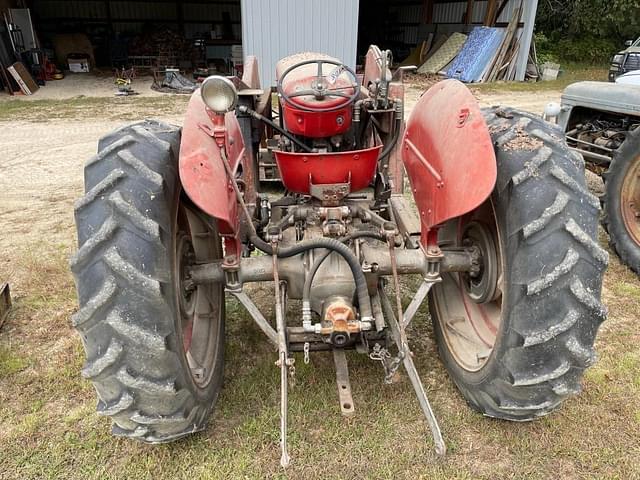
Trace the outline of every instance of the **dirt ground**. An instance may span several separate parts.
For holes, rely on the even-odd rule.
[[[147,107],[138,110],[134,106],[127,109],[127,120],[120,121],[102,118],[108,116],[100,112],[93,118],[86,118],[80,121],[69,118],[40,122],[14,120],[0,123],[0,146],[3,160],[0,166],[0,203],[2,210],[0,248],[5,251],[10,250],[19,236],[25,244],[45,237],[52,243],[69,240],[69,233],[72,229],[72,204],[82,193],[82,167],[85,161],[95,153],[98,139],[108,132],[130,122],[129,118],[144,118],[150,114]],[[31,97],[22,97],[21,100],[63,100],[81,97],[96,98],[112,97],[114,90],[111,79],[80,74],[69,74],[64,80],[50,83]],[[508,105],[532,112],[541,112],[548,101],[559,101],[560,91],[552,91],[540,96],[525,92],[509,92],[502,94],[476,94],[482,106]],[[167,95],[150,90],[150,77],[136,79],[135,88],[145,96],[162,97],[166,99]],[[183,103],[178,103],[173,114],[164,112],[154,118],[176,124],[182,124]],[[417,88],[408,88],[406,106],[408,114],[423,91]],[[127,99],[118,99],[121,105],[126,105]],[[0,97],[0,101],[10,98],[5,95]]]
[[[277,464],[277,379],[271,352],[261,340],[232,335],[242,328],[254,330],[249,321],[232,308],[228,315],[232,320],[226,386],[208,432],[172,447],[149,447],[109,437],[109,421],[94,415],[94,391],[79,375],[83,359],[82,345],[69,326],[69,316],[77,308],[67,260],[75,248],[73,204],[83,191],[83,165],[95,152],[99,137],[135,118],[153,117],[180,125],[186,101],[153,92],[142,81],[134,88],[163,102],[160,114],[154,116],[154,103],[127,102],[87,104],[79,115],[29,113],[28,121],[18,115],[0,120],[0,281],[11,282],[16,308],[0,332],[0,478],[283,478]],[[640,315],[640,281],[613,256],[603,295],[611,313],[598,338],[599,363],[586,375],[584,392],[556,414],[532,424],[519,425],[485,419],[473,413],[460,398],[437,359],[425,313],[419,323],[429,332],[420,345],[419,364],[452,452],[446,460],[436,459],[424,437],[425,427],[407,381],[382,394],[378,368],[354,359],[351,377],[361,414],[354,421],[344,422],[335,411],[335,389],[331,363],[321,357],[314,372],[302,364],[298,374],[303,386],[292,394],[292,445],[297,463],[287,476],[298,478],[640,478],[640,358],[637,319]],[[45,88],[29,101],[111,96],[113,89],[108,79],[95,86],[84,77],[73,76]],[[539,113],[549,101],[559,101],[561,91],[476,93],[482,106],[508,105]],[[407,110],[411,109],[421,92],[415,88],[408,88]],[[126,119],[116,113],[126,109]]]
[[[31,101],[44,100],[63,100],[81,96],[90,98],[109,97],[114,95],[116,88],[113,75],[108,72],[84,73],[76,73],[66,72],[64,79],[47,82],[46,86],[41,88],[33,95],[19,97],[23,100]],[[149,75],[140,75],[134,79],[133,89],[138,97],[146,97],[161,96],[165,94],[150,89],[154,79]],[[0,93],[0,101],[9,101],[12,97]]]

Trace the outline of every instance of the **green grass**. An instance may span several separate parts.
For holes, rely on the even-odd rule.
[[[59,119],[72,119],[93,118],[97,117],[116,120],[123,119],[133,120],[152,115],[180,115],[184,113],[189,99],[189,95],[167,95],[155,97],[88,97],[80,96],[64,100],[53,100],[49,99],[25,101],[20,99],[0,101],[0,121],[18,120],[23,121],[47,121]]]
[[[26,368],[29,363],[27,359],[17,355],[10,347],[4,345],[0,345],[0,378],[6,377],[14,374]]]
[[[224,388],[207,431],[171,445],[150,446],[111,437],[109,420],[95,415],[95,391],[79,374],[85,356],[78,338],[67,321],[75,306],[72,279],[65,265],[72,246],[36,244],[4,260],[14,262],[17,271],[25,272],[17,285],[14,311],[0,334],[0,469],[2,478],[198,478],[426,478],[433,479],[556,478],[640,478],[637,438],[640,434],[640,367],[637,322],[640,307],[625,300],[627,292],[640,288],[640,282],[612,257],[612,268],[606,277],[605,291],[611,314],[598,339],[599,362],[586,372],[582,394],[567,401],[559,411],[536,422],[521,424],[486,419],[469,408],[452,384],[437,357],[427,313],[421,310],[412,326],[415,357],[450,451],[444,459],[435,456],[427,429],[410,384],[403,374],[394,385],[383,385],[381,366],[354,352],[348,354],[356,412],[354,419],[343,419],[339,413],[332,358],[325,353],[314,356],[309,366],[296,354],[296,382],[290,393],[290,443],[293,462],[285,474],[278,465],[278,371],[274,364],[276,355],[235,300],[227,300],[228,331]],[[270,288],[253,285],[250,294],[268,314],[272,308]],[[403,278],[403,297],[406,302],[417,281]]]
[[[307,366],[296,353],[296,383],[290,392],[290,434],[292,465],[285,473],[279,466],[278,435],[278,373],[275,353],[236,300],[228,299],[225,384],[206,431],[171,445],[150,446],[110,436],[110,420],[95,415],[95,389],[79,375],[85,358],[81,341],[71,327],[69,317],[77,308],[74,286],[67,262],[74,248],[72,240],[58,245],[45,238],[34,244],[23,244],[23,238],[14,238],[11,249],[0,251],[0,278],[11,280],[15,306],[0,333],[0,479],[154,478],[223,479],[259,478],[488,479],[601,479],[605,478],[640,479],[640,328],[640,280],[611,253],[611,265],[605,277],[604,298],[610,316],[600,329],[596,346],[600,360],[585,373],[582,394],[565,402],[554,414],[530,423],[512,423],[483,418],[466,404],[439,361],[427,310],[423,307],[411,326],[411,342],[418,367],[450,451],[445,458],[437,458],[414,394],[405,374],[394,385],[384,385],[381,366],[356,353],[348,353],[356,414],[351,420],[340,417],[332,358],[326,354],[315,355]],[[0,102],[0,118],[28,118],[37,122],[53,118],[109,118],[132,110],[183,112],[185,97],[127,99],[77,99],[62,102],[52,101]],[[272,288],[253,284],[249,293],[269,318],[273,314]],[[417,280],[403,279],[403,301],[408,301]]]
[[[566,86],[579,81],[608,81],[608,68],[604,67],[580,64],[568,64],[566,65],[561,65],[561,72],[557,79],[552,81],[526,82],[498,82],[478,84],[473,84],[473,88],[483,93],[504,92],[519,92],[538,91],[563,90]]]

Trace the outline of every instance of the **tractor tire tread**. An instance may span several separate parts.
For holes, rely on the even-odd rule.
[[[527,421],[549,414],[568,396],[579,392],[582,372],[596,360],[593,345],[598,327],[606,317],[606,310],[600,301],[602,276],[608,262],[608,254],[597,242],[597,224],[600,206],[597,198],[590,193],[585,184],[584,165],[566,146],[562,133],[554,126],[531,114],[508,108],[495,107],[483,111],[495,145],[498,164],[497,186],[494,195],[506,214],[505,256],[514,266],[504,280],[512,292],[503,299],[503,308],[508,308],[502,321],[508,324],[499,334],[490,358],[473,382],[449,365],[443,342],[439,341],[440,351],[456,383],[473,408],[488,416],[515,421]],[[509,143],[519,138],[525,140],[524,147]]]
[[[603,213],[602,224],[609,237],[609,244],[612,249],[631,270],[640,275],[640,247],[628,233],[622,215],[619,196],[627,169],[631,167],[633,160],[637,158],[640,151],[640,127],[633,131],[629,132],[627,138],[614,154],[609,168],[602,176],[604,182],[605,192],[601,197]]]
[[[82,339],[88,357],[81,374],[93,382],[98,394],[97,414],[113,418],[113,434],[137,439],[150,443],[167,442],[203,429],[211,405],[196,396],[189,386],[177,352],[182,346],[176,338],[171,311],[176,308],[166,283],[170,281],[168,256],[171,227],[167,206],[176,188],[177,176],[177,155],[180,139],[180,128],[159,122],[145,121],[118,130],[101,139],[98,154],[87,163],[85,169],[86,194],[75,204],[79,249],[69,262],[76,281],[81,306],[71,319]],[[125,247],[132,238],[145,254],[138,256]]]

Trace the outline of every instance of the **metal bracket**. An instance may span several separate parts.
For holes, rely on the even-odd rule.
[[[323,206],[334,207],[339,206],[341,202],[351,191],[351,174],[349,174],[349,178],[347,182],[343,183],[327,184],[313,184],[312,179],[309,179],[310,185],[310,192],[311,196],[320,200]]]
[[[348,369],[348,365],[344,349],[334,349],[333,354],[336,371],[336,379],[341,412],[344,417],[352,417],[355,413],[354,403],[352,396]]]

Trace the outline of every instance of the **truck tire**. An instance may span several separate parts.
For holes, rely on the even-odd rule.
[[[85,166],[85,195],[75,203],[75,212],[79,249],[70,261],[77,288],[80,308],[71,319],[84,344],[87,359],[81,374],[92,381],[98,396],[97,413],[113,418],[113,435],[135,438],[150,443],[168,442],[203,429],[222,384],[224,333],[224,292],[221,285],[192,287],[184,280],[187,262],[210,261],[221,256],[221,245],[214,223],[197,211],[182,194],[177,168],[181,129],[160,122],[144,121],[118,130],[100,139],[98,153]]]
[[[640,127],[634,131],[628,133],[626,140],[614,154],[612,161],[607,172],[603,175],[605,186],[605,193],[603,197],[603,225],[610,236],[610,245],[620,258],[623,263],[640,275],[640,177]]]
[[[476,246],[482,258],[480,271],[473,274],[446,274],[431,292],[430,307],[440,355],[452,378],[472,407],[487,416],[516,421],[526,421],[548,414],[570,395],[578,393],[583,372],[596,358],[593,346],[597,330],[607,313],[600,301],[602,277],[609,257],[597,242],[599,202],[586,188],[583,161],[571,153],[555,127],[535,116],[514,110],[494,108],[484,112],[494,142],[498,169],[496,186],[490,198],[474,212],[447,223],[440,231],[440,244]]]

